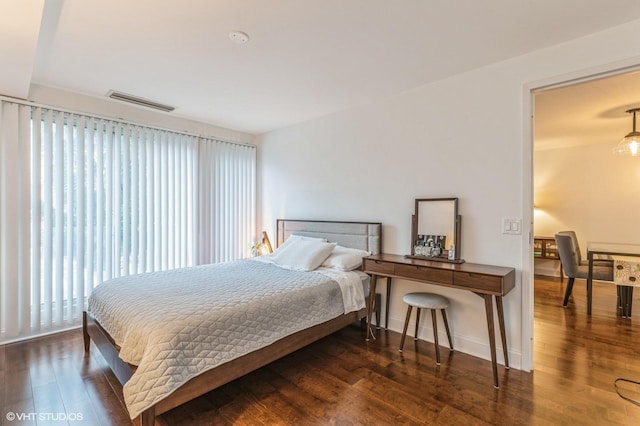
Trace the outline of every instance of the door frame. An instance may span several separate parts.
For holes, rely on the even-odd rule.
[[[637,57],[602,65],[525,83],[523,89],[522,121],[523,125],[522,174],[522,212],[523,216],[522,261],[523,268],[521,278],[522,282],[521,319],[522,352],[521,367],[523,371],[532,371],[534,367],[533,349],[534,329],[534,277],[533,240],[533,191],[534,177],[533,173],[534,145],[534,97],[535,93],[632,72],[640,70],[640,58]]]

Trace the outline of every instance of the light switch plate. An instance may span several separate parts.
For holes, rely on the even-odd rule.
[[[520,235],[522,233],[521,220],[519,219],[514,219],[504,218],[502,222],[502,234]]]

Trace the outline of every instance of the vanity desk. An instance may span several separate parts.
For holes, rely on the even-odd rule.
[[[502,297],[515,287],[515,269],[511,268],[469,263],[450,263],[438,260],[420,259],[399,255],[381,254],[363,258],[363,271],[371,276],[371,285],[369,307],[373,304],[372,298],[375,294],[378,277],[384,277],[387,281],[387,287],[385,328],[388,328],[389,307],[392,279],[396,278],[471,291],[484,299],[489,335],[494,387],[499,388],[497,368],[495,334],[493,311],[493,298],[495,297],[501,338],[504,354],[505,368],[509,368]],[[367,317],[367,341],[371,328],[371,308]]]

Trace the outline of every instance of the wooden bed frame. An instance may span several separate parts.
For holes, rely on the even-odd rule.
[[[145,411],[140,416],[140,425],[145,426],[155,425],[155,417],[176,407],[283,357],[366,317],[367,312],[366,308],[344,315],[288,336],[270,345],[230,361],[196,376],[177,389],[167,397]],[[277,220],[277,247],[292,233],[302,235],[319,236],[345,246],[363,249],[379,255],[381,246],[381,224],[366,222],[339,222],[292,220]],[[133,374],[136,367],[119,359],[119,348],[111,337],[88,311],[83,314],[83,331],[85,352],[89,352],[91,339],[97,347],[122,385],[126,383]]]

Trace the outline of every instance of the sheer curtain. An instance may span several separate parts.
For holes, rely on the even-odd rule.
[[[0,104],[0,343],[77,326],[89,294],[102,281],[119,276],[236,259],[247,254],[255,226],[255,147],[242,145],[3,100]]]

